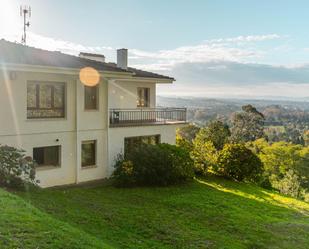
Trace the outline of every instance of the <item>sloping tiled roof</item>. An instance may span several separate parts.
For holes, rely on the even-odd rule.
[[[105,63],[70,55],[55,51],[49,51],[31,47],[11,42],[1,39],[0,42],[0,62],[5,63],[20,64],[38,66],[58,67],[65,68],[80,69],[86,67],[92,67],[100,71],[125,72],[134,74],[133,77],[139,77],[152,78],[174,80],[174,79],[167,76],[157,74],[140,70],[133,68],[129,68],[126,70],[119,68],[113,63]]]
[[[130,67],[128,67],[127,70],[128,72],[132,72],[134,74],[133,77],[137,77],[152,78],[159,78],[171,80],[175,80],[174,78],[167,76],[166,76],[159,74],[146,71]],[[116,63],[106,63],[109,65],[117,68],[117,67]]]

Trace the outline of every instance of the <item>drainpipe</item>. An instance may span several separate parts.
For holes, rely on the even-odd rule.
[[[75,111],[76,113],[75,118],[76,140],[76,156],[75,160],[76,162],[76,166],[75,183],[78,184],[79,182],[79,175],[80,159],[80,155],[79,136],[79,111],[80,111],[78,99],[79,90],[81,83],[78,78],[76,81],[75,101]]]

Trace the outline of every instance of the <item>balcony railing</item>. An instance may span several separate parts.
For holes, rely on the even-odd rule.
[[[171,124],[186,123],[186,108],[156,108],[154,109],[150,108],[144,109],[110,109],[109,118],[110,116],[110,127],[141,126],[150,125]]]

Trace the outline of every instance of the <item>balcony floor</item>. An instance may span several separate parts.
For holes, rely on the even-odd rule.
[[[183,124],[187,124],[187,122],[185,121],[166,120],[162,121],[158,120],[156,121],[131,121],[127,122],[125,121],[121,121],[117,123],[110,124],[111,129],[112,128],[117,127],[130,127],[143,126],[147,126],[164,125],[172,125]]]

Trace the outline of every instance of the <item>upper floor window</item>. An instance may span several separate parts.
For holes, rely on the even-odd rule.
[[[137,98],[138,96],[137,103],[137,107],[150,107],[150,88],[140,88],[140,86],[137,90]]]
[[[27,119],[44,118],[65,118],[65,83],[53,82],[27,82]]]
[[[85,86],[84,89],[84,96],[85,110],[97,110],[98,108],[98,86],[94,86],[90,87],[91,86]]]

